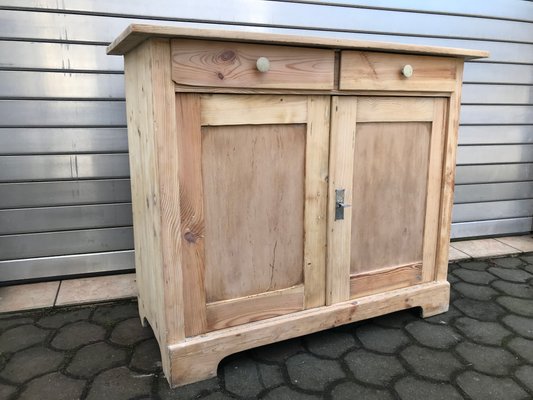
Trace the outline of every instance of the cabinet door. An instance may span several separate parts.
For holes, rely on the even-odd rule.
[[[330,98],[326,96],[191,94],[177,94],[176,107],[179,142],[178,154],[180,195],[181,239],[185,331],[188,336],[281,315],[325,304],[325,259]]]
[[[327,304],[430,281],[434,279],[439,218],[445,126],[446,101],[442,98],[346,97],[334,97],[332,101],[332,122],[328,216],[328,241]]]

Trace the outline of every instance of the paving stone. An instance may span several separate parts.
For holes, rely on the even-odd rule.
[[[90,377],[105,369],[108,369],[115,366],[123,365],[127,359],[127,354],[125,350],[113,347],[103,341],[95,344],[88,345],[77,351],[67,368],[68,373],[76,376],[85,377]]]
[[[524,337],[529,339],[533,339],[533,319],[512,315],[506,315],[502,320],[503,323],[510,328],[520,335]]]
[[[158,393],[161,400],[191,399],[196,399],[212,391],[220,389],[219,381],[216,377],[211,379],[205,380],[173,389],[171,389],[165,377],[161,376],[158,383]]]
[[[309,350],[313,353],[320,356],[332,358],[337,358],[356,345],[354,337],[349,334],[336,332],[325,331],[307,336],[304,340]]]
[[[64,357],[63,353],[57,352],[44,347],[33,347],[14,354],[9,361],[0,375],[4,378],[15,383],[22,383],[36,376],[55,370],[62,362]]]
[[[459,263],[458,262],[459,267],[477,271],[484,271],[489,268],[490,265],[487,262],[483,261],[463,261]]]
[[[160,349],[158,344],[155,338],[153,338],[141,343],[136,346],[130,363],[130,366],[137,369],[149,372],[155,372],[160,370],[162,364],[161,359]]]
[[[414,336],[417,341],[426,346],[441,349],[446,349],[458,343],[461,339],[460,335],[448,326],[443,325],[441,326],[421,321],[414,321],[406,326],[406,330],[412,335]]]
[[[62,327],[52,341],[51,344],[55,348],[63,350],[68,350],[76,348],[83,345],[102,340],[105,336],[105,329],[99,326],[85,321],[79,321]]]
[[[264,388],[261,382],[256,362],[247,357],[240,356],[228,362],[223,366],[223,370],[226,390],[238,396],[245,397],[256,397]]]
[[[533,340],[530,340],[519,337],[515,337],[507,343],[507,347],[517,355],[528,361],[529,363],[533,364]]]
[[[533,255],[529,254],[530,255],[523,254],[525,255],[521,255],[520,258],[521,259],[527,263],[529,264],[533,264]]]
[[[3,384],[0,384],[0,399],[7,399],[16,391],[16,387]]]
[[[508,281],[517,282],[526,282],[533,277],[533,275],[521,269],[515,268],[513,269],[497,267],[491,267],[488,271],[492,274],[500,278]]]
[[[288,358],[298,353],[305,351],[305,349],[303,348],[301,340],[297,338],[284,341],[268,345],[259,347],[252,350],[253,354],[259,359],[269,362],[283,362]]]
[[[94,380],[86,400],[104,400],[102,399],[124,400],[149,394],[150,392],[152,377],[148,375],[134,373],[124,366],[101,372]]]
[[[527,387],[533,392],[533,366],[529,365],[525,365],[518,368],[515,372],[515,376]]]
[[[488,373],[492,375],[505,375],[509,373],[510,369],[518,365],[519,361],[517,357],[503,348],[486,346],[467,342],[463,342],[456,347],[456,351],[479,372]]]
[[[497,321],[499,317],[505,314],[505,310],[498,305],[492,302],[486,302],[465,298],[454,301],[454,304],[459,310],[469,317],[483,321]]]
[[[130,302],[125,304],[114,304],[101,306],[96,309],[92,317],[92,320],[99,323],[109,325],[128,318],[137,317],[139,320],[138,306],[137,302]]]
[[[463,313],[456,308],[453,304],[450,304],[447,312],[436,315],[428,318],[424,318],[424,321],[434,324],[443,325],[451,324],[455,318],[463,316]]]
[[[341,368],[339,362],[331,360],[326,360],[320,359],[308,354],[298,354],[287,360],[286,364],[289,376],[293,384],[303,389],[318,391],[323,390],[325,386],[334,381],[345,377],[344,373]]]
[[[35,379],[30,382],[20,396],[18,400],[33,400],[37,399],[42,400],[68,400],[79,399],[85,386],[85,381],[67,377],[58,372],[54,372]]]
[[[533,265],[529,265],[523,268],[525,269],[525,270],[530,273],[533,274]]]
[[[457,291],[462,295],[475,300],[489,300],[495,296],[498,295],[497,291],[488,286],[483,286],[471,284],[463,282],[459,282],[453,285],[453,289]]]
[[[512,297],[504,296],[500,296],[496,301],[505,308],[513,313],[524,316],[529,317],[533,317],[533,300],[525,299],[520,299]]]
[[[525,399],[528,397],[526,392],[516,383],[510,378],[503,378],[491,377],[472,371],[467,371],[458,376],[457,381],[458,384],[464,392],[468,394],[473,400],[512,400]]]
[[[23,325],[8,330],[0,335],[0,354],[7,352],[15,352],[28,347],[32,346],[45,340],[49,333],[49,331],[30,325]]]
[[[492,283],[492,286],[508,295],[515,297],[533,299],[533,285],[525,283],[513,283],[501,280],[497,280]]]
[[[315,400],[319,399],[319,397],[295,391],[291,389],[286,386],[281,386],[269,392],[264,398],[268,400]]]
[[[475,284],[481,285],[485,285],[496,279],[494,276],[485,271],[476,271],[468,269],[458,269],[453,272],[453,274],[465,282]]]
[[[344,358],[348,366],[356,378],[361,381],[364,382],[377,385],[386,385],[397,376],[405,372],[405,370],[397,358],[393,356],[371,353],[363,349],[348,353]]]
[[[420,319],[414,314],[413,309],[409,309],[385,315],[378,317],[372,319],[372,322],[378,325],[383,327],[394,328],[401,328],[410,322]]]
[[[494,322],[486,322],[478,321],[467,317],[463,317],[456,320],[455,326],[468,338],[473,341],[491,345],[500,345],[505,337],[511,334],[511,332],[498,323]]]
[[[284,378],[283,378],[281,370],[279,366],[275,365],[262,364],[258,364],[259,372],[259,376],[262,383],[265,388],[270,388],[279,385],[284,382]]]
[[[373,388],[365,387],[352,382],[346,382],[338,385],[332,390],[331,395],[332,399],[337,400],[352,400],[356,399],[367,400],[392,400],[393,398],[391,394],[387,391]]]
[[[214,392],[202,398],[202,400],[226,400],[235,399],[221,392]]]
[[[453,274],[449,274],[447,278],[448,282],[450,282],[450,284],[453,284],[458,282],[462,282],[461,280],[454,275]]]
[[[92,309],[87,307],[85,308],[79,309],[68,312],[61,310],[51,315],[48,315],[43,317],[37,321],[37,325],[47,328],[58,328],[66,324],[82,320],[86,320],[89,316]]]
[[[413,369],[419,375],[437,380],[449,380],[451,375],[462,367],[462,363],[458,360],[450,353],[428,349],[417,346],[410,346],[403,350],[400,354],[404,359]]]
[[[122,345],[132,345],[146,339],[154,337],[151,328],[142,326],[139,318],[131,318],[121,322],[116,325],[111,334],[110,340],[116,343]]]
[[[497,258],[492,260],[493,263],[501,267],[506,268],[515,268],[524,265],[524,263],[520,258],[516,257],[506,257],[504,258]]]
[[[33,324],[33,319],[29,318],[11,318],[7,319],[0,319],[0,331],[4,331],[11,328],[21,325],[29,324]]]
[[[401,347],[409,343],[409,339],[401,330],[395,329],[387,329],[371,324],[366,324],[359,327],[356,332],[357,337],[361,341],[365,348],[385,353],[393,353]]]
[[[449,384],[445,383],[434,383],[418,379],[412,376],[408,376],[399,380],[395,385],[395,389],[402,400],[455,400],[453,399],[462,400],[463,398],[455,388]]]

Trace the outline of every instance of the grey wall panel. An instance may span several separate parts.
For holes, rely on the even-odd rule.
[[[121,227],[119,228],[109,228],[86,230],[40,233],[17,235],[6,235],[0,236],[0,259],[5,260],[19,258],[19,254],[24,254],[26,258],[83,253],[133,249],[133,231],[131,227]]]
[[[33,155],[11,156],[0,156],[0,182],[35,180],[85,179],[118,178],[129,177],[129,163],[127,154],[79,154],[77,155]]]
[[[131,204],[127,203],[125,204],[114,204],[50,207],[29,208],[0,210],[0,235],[12,234],[44,232],[66,230],[100,228],[111,227],[132,226],[132,215]]]
[[[531,65],[520,65],[510,64],[490,63],[466,62],[464,69],[464,77],[463,79],[465,83],[471,83],[475,82],[486,83],[527,84],[529,85],[533,84],[533,75]]]
[[[215,3],[208,0],[198,0],[183,7],[162,9],[160,17],[166,25],[178,25],[183,21],[201,23],[208,22],[277,28],[293,28],[311,30],[364,32],[439,37],[448,37],[531,43],[533,35],[533,25],[529,23],[489,19],[419,13],[402,13],[380,10],[343,8],[341,12],[333,7],[325,7],[317,5],[241,0],[229,0]],[[58,13],[5,10],[0,17],[0,38],[36,38],[57,41],[66,41],[111,42],[129,23],[162,23],[151,19],[141,19],[125,18],[115,19],[111,17],[62,13],[66,8],[58,9],[54,6]],[[128,9],[124,3],[105,2],[108,7],[115,3],[121,12],[111,14],[120,15],[129,14]],[[95,6],[91,1],[87,1],[81,7],[69,9],[78,12]],[[175,17],[171,15],[171,10],[175,10]]]
[[[127,135],[127,128],[0,128],[0,155],[33,154],[87,153],[118,152],[128,152]]]
[[[94,273],[102,272],[121,271],[128,271],[134,269],[134,252],[131,250],[123,251],[99,253],[61,256],[3,261],[0,261],[0,282],[5,282],[32,279],[84,274],[90,271]]]
[[[480,106],[470,105],[464,105],[461,109],[460,123],[465,124],[487,125],[494,124],[513,124],[518,125],[529,124],[533,124],[533,106],[487,105]]]
[[[131,202],[131,191],[129,179],[113,179],[111,180],[40,182],[8,183],[0,184],[0,208],[18,208],[29,207],[86,204],[115,203]]]
[[[495,125],[493,126],[461,126],[459,129],[459,145],[492,144],[533,143],[533,125],[517,125],[501,126]]]
[[[530,217],[526,218],[515,218],[498,220],[480,221],[474,222],[456,223],[452,224],[451,233],[451,239],[478,237],[479,236],[499,236],[511,234],[524,233],[530,232],[533,222],[533,218]]]
[[[485,164],[508,163],[522,163],[533,162],[533,145],[529,144],[519,144],[517,145],[512,144],[508,145],[493,145],[471,146],[459,146],[457,153],[457,165],[474,164]]]
[[[28,42],[17,41],[0,41],[0,68],[19,69],[54,70],[62,70],[115,71],[123,71],[123,61],[122,57],[110,57],[105,53],[106,46],[102,45],[85,45],[58,43]]]
[[[493,184],[487,183],[481,184],[459,185],[455,187],[454,201],[456,205],[462,203],[473,203],[504,200],[527,199],[533,199],[533,181],[526,181],[524,182],[517,182],[497,183]]]
[[[0,127],[33,127],[62,126],[66,127],[85,126],[118,126],[122,127],[126,125],[125,109],[125,105],[123,101],[66,101],[44,100],[0,100]]]
[[[4,98],[61,98],[124,99],[124,76],[120,74],[69,73],[59,72],[21,71],[0,71],[0,96]]]
[[[533,164],[530,163],[526,164],[505,164],[483,165],[470,165],[458,166],[456,170],[456,175],[455,184],[469,184],[505,182],[522,181],[533,181]]]
[[[523,200],[516,200],[480,203],[456,204],[453,209],[452,222],[463,222],[501,219],[529,217],[533,214],[533,199],[525,199]]]
[[[501,85],[493,84],[489,85],[477,84],[464,84],[462,94],[462,104],[518,104],[522,105],[529,104],[533,104],[533,86],[523,85]]]

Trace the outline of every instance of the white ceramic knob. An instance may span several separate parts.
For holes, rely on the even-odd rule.
[[[266,72],[269,70],[270,66],[270,62],[268,58],[264,57],[259,57],[256,62],[256,66],[258,71],[262,72]]]
[[[403,67],[401,72],[404,77],[409,78],[413,75],[413,67],[410,65],[408,64]]]

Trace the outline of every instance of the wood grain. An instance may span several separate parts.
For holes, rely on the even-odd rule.
[[[171,41],[172,53],[172,76],[174,81],[179,84],[187,85],[221,87],[231,87],[301,89],[332,89],[334,76],[334,51],[321,49],[311,48],[263,45],[229,42],[176,39]],[[256,66],[256,60],[261,57],[267,57],[271,65],[267,72],[259,72]]]
[[[356,132],[353,183],[353,197],[350,272],[354,274],[363,273],[391,266],[422,262],[423,241],[431,125],[427,123],[358,123]],[[411,112],[407,106],[404,113]]]
[[[282,289],[245,297],[211,303],[207,303],[207,316],[209,331],[221,329],[274,317],[303,310],[304,308],[304,289],[303,285],[298,285],[290,288]]]
[[[244,350],[308,334],[376,316],[414,307],[422,307],[423,316],[427,317],[447,310],[449,295],[449,282],[438,282],[418,285],[411,287],[389,291],[325,307],[320,307],[278,317],[213,332],[170,345],[168,349],[172,364],[172,374],[169,378],[171,386],[179,386],[216,376],[218,363],[226,356]]]
[[[350,269],[351,223],[352,208],[345,208],[344,220],[335,220],[336,199],[335,198],[335,189],[345,190],[345,203],[352,205],[352,190],[357,109],[357,97],[332,97],[332,110],[329,170],[328,211],[327,234],[327,262],[326,285],[326,305],[348,300],[350,291],[349,282]]]
[[[294,286],[303,282],[304,248],[304,179],[306,136],[306,125],[285,125],[206,127],[202,128],[202,170],[205,208],[206,274],[205,281],[207,302],[233,299]]]
[[[306,46],[322,48],[354,49],[365,50],[386,51],[394,53],[403,53],[435,55],[456,57],[468,59],[489,57],[489,52],[477,50],[397,43],[356,40],[352,40],[344,38],[328,38],[313,36],[291,35],[257,32],[251,32],[231,30],[222,30],[199,28],[177,27],[143,24],[131,24],[107,47],[107,54],[119,55],[126,53],[144,41],[152,37],[211,39],[219,41],[237,41],[247,43],[262,43],[301,46]]]
[[[309,96],[307,100],[308,104],[308,119],[306,136],[305,171],[304,230],[304,270],[305,292],[305,308],[321,306],[325,304],[326,258],[326,235],[328,162],[330,123],[330,99],[325,96]]]
[[[434,105],[431,99],[420,97],[377,97],[374,96],[370,97],[362,97],[358,99],[357,123],[370,122],[431,122],[434,117]]]
[[[350,299],[358,298],[369,295],[419,284],[422,282],[422,263],[411,263],[409,264],[389,267],[355,275],[349,279],[349,283]]]
[[[186,336],[193,336],[205,332],[207,328],[205,305],[206,298],[204,281],[205,273],[205,240],[204,199],[202,181],[202,140],[200,114],[200,94],[177,94],[175,102],[175,112],[177,123],[177,156],[179,187],[179,197],[181,226],[180,237],[178,241],[181,245],[182,263],[181,265],[184,283],[183,288],[185,331]]]
[[[451,91],[455,90],[456,72],[456,63],[454,58],[421,56],[360,51],[341,51],[340,80],[339,89],[344,90],[397,90],[408,91],[412,90],[419,91]],[[402,75],[402,68],[406,65],[411,65],[413,69],[413,75],[408,78]]]
[[[307,97],[303,96],[285,95],[265,95],[261,96],[251,95],[207,95],[201,95],[201,124],[210,126],[231,125],[250,125],[273,124],[302,123],[307,123],[308,114],[307,111]]]

